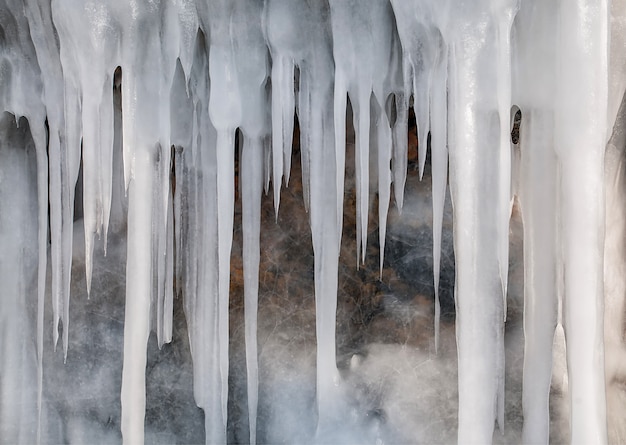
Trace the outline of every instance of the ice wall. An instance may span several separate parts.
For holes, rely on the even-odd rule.
[[[607,442],[603,321],[606,272],[610,302],[619,306],[624,296],[623,275],[612,270],[624,261],[623,251],[605,241],[605,164],[609,178],[608,203],[623,201],[619,171],[609,167],[625,148],[619,132],[611,139],[611,157],[605,162],[605,150],[625,90],[624,2],[603,0],[548,1],[518,0],[203,0],[148,1],[0,0],[0,111],[2,115],[0,198],[2,360],[0,430],[9,441],[28,442],[36,439],[41,408],[44,336],[52,335],[56,346],[61,327],[64,354],[68,347],[74,190],[81,164],[87,287],[91,281],[94,238],[118,230],[125,211],[112,204],[119,183],[126,185],[128,238],[123,378],[121,387],[122,431],[125,443],[142,443],[144,435],[146,346],[152,329],[161,345],[172,340],[173,294],[183,295],[193,358],[195,402],[205,410],[206,443],[226,442],[229,357],[228,303],[237,156],[243,207],[244,270],[246,317],[247,390],[251,443],[255,443],[258,382],[256,338],[261,194],[272,182],[277,215],[282,182],[289,182],[294,115],[299,122],[305,207],[309,213],[315,264],[318,434],[323,435],[335,417],[340,380],[335,357],[335,323],[346,162],[346,112],[349,99],[355,128],[357,268],[363,262],[368,241],[369,197],[377,194],[381,276],[392,182],[396,205],[402,209],[407,165],[407,124],[410,105],[414,108],[418,126],[420,176],[430,147],[432,172],[435,344],[439,345],[439,273],[443,206],[449,181],[454,213],[460,442],[490,443],[495,423],[504,428],[504,351],[510,214],[515,194],[520,202],[524,224],[525,292],[524,441],[547,442],[553,334],[561,322],[567,338],[573,443]],[[523,111],[519,165],[512,162],[511,109],[515,104]],[[619,240],[623,222],[610,204],[607,233]],[[43,325],[45,304],[53,308],[53,332]],[[17,325],[35,339],[8,340]],[[121,84],[121,104],[114,104],[113,83]],[[123,167],[116,169],[115,152],[123,152]],[[512,174],[519,174],[519,187],[513,188]],[[559,299],[563,307],[561,320],[556,309]]]

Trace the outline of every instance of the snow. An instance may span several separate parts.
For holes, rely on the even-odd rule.
[[[337,325],[340,259],[344,250],[345,208],[354,194],[355,268],[367,268],[372,225],[378,226],[378,280],[387,281],[385,252],[391,199],[400,213],[410,201],[408,139],[410,107],[416,116],[418,176],[432,180],[432,283],[434,352],[442,346],[442,264],[448,183],[454,219],[456,338],[458,369],[458,438],[464,442],[491,443],[495,424],[505,429],[505,329],[508,324],[511,215],[517,200],[524,226],[524,275],[523,442],[547,442],[550,437],[550,398],[554,334],[561,325],[566,339],[572,442],[607,443],[607,424],[607,393],[622,371],[624,285],[621,281],[624,251],[614,246],[622,239],[623,96],[626,89],[625,1],[538,2],[530,0],[328,0],[149,0],[0,0],[0,258],[2,355],[0,433],[14,443],[39,441],[46,424],[44,391],[45,345],[62,337],[63,361],[68,360],[72,335],[72,265],[83,241],[74,237],[74,221],[82,218],[86,290],[90,296],[100,244],[105,255],[110,236],[127,239],[120,431],[126,444],[146,441],[146,371],[150,334],[155,331],[158,348],[175,341],[176,298],[183,298],[192,361],[195,404],[205,410],[206,443],[224,443],[228,440],[231,358],[234,233],[241,223],[245,314],[246,396],[250,443],[256,443],[260,424],[261,377],[259,357],[263,352],[258,336],[263,192],[272,194],[275,222],[282,216],[281,197],[290,184],[293,146],[299,146],[303,205],[307,212],[313,253],[316,353],[316,432],[318,441],[330,436],[350,380],[338,366]],[[511,144],[511,112],[521,109],[520,144]],[[237,219],[237,195],[242,203],[241,222]]]

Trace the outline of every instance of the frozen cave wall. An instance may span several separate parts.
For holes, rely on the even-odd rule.
[[[108,418],[127,443],[176,439],[146,435],[153,381],[145,378],[169,343],[181,343],[180,388],[171,381],[160,389],[177,388],[203,410],[205,443],[248,441],[323,442],[356,441],[355,436],[339,434],[350,414],[348,390],[366,376],[373,359],[395,363],[394,373],[408,375],[391,351],[372,344],[369,357],[353,354],[344,366],[336,353],[345,283],[345,255],[352,255],[352,269],[375,270],[381,284],[390,283],[389,261],[407,230],[430,246],[428,300],[433,301],[431,375],[453,379],[458,408],[446,423],[460,443],[494,442],[494,425],[504,432],[510,398],[509,369],[520,370],[522,424],[517,441],[547,443],[550,437],[555,372],[568,396],[569,438],[576,443],[623,442],[617,406],[624,400],[624,208],[624,109],[620,108],[626,84],[625,1],[441,0],[182,0],[166,1],[0,0],[0,255],[1,311],[0,436],[8,442],[118,440],[116,435],[72,421],[72,405],[54,413],[50,401],[59,390],[49,378],[60,356],[70,377],[92,360],[72,358],[74,320],[101,359],[112,353],[106,342],[120,343],[122,366],[106,378],[120,385],[95,400],[122,414]],[[312,249],[310,291],[314,298],[314,322],[301,325],[313,335],[313,377],[289,388],[278,372],[262,372],[270,344],[258,342],[268,315],[259,296],[268,274],[267,219],[265,191],[272,195],[276,225],[285,213],[299,213],[286,197],[296,189],[306,215],[288,220],[284,233],[307,233],[297,249]],[[512,287],[509,272],[515,218],[523,224],[522,353],[511,367],[507,345]],[[274,436],[264,398],[270,387],[279,394],[310,394],[308,426]],[[370,427],[358,441],[433,441],[428,435],[398,433],[410,419],[393,418],[393,407],[369,410]],[[87,293],[86,311],[118,320],[123,333],[72,315],[79,284]],[[229,324],[234,295],[243,295],[245,358],[230,355],[239,330]],[[429,179],[428,237],[410,203],[420,194],[412,176]],[[452,243],[454,247],[454,339],[442,304]],[[88,380],[65,378],[65,391],[94,389]],[[233,437],[233,418],[245,419],[247,438]],[[424,378],[414,381],[419,398],[437,385]],[[291,246],[273,259],[296,267]],[[408,139],[411,112],[416,118],[417,145]],[[106,304],[93,301],[107,288],[115,288]],[[511,128],[518,109],[522,116],[512,143]],[[386,294],[386,308],[407,308]],[[122,294],[126,297],[107,314],[106,306]],[[447,356],[455,370],[436,367]],[[378,266],[369,263],[374,242]],[[203,418],[190,406],[191,420]],[[404,250],[424,252],[417,244]],[[557,366],[563,354],[566,370]]]

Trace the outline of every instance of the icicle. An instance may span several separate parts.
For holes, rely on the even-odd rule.
[[[173,312],[174,284],[173,280],[174,262],[174,238],[173,201],[173,197],[170,190],[170,195],[167,215],[168,219],[167,226],[166,264],[165,291],[164,306],[163,327],[162,338],[165,343],[169,343],[172,341],[173,325]]]
[[[493,42],[498,25],[479,13],[462,8],[457,13],[463,24],[454,22],[450,24],[451,34],[445,39],[453,44],[449,82],[453,84],[451,97],[454,121],[453,136],[449,141],[451,189],[454,207],[454,237],[456,272],[456,301],[457,313],[456,324],[459,372],[459,440],[480,443],[491,442],[495,418],[502,429],[504,361],[504,324],[502,288],[499,269],[497,241],[499,173],[499,139],[498,98],[489,81],[497,72],[497,47]]]
[[[343,229],[343,204],[345,173],[346,141],[346,113],[348,89],[347,88],[347,82],[342,72],[335,72],[334,95],[334,119],[335,141],[336,188],[337,226]],[[341,236],[342,230],[339,231],[338,245],[341,249]],[[358,259],[359,249],[357,246],[357,268],[359,264]],[[359,246],[359,240],[356,245]]]
[[[442,229],[448,170],[448,153],[446,129],[447,117],[447,77],[448,55],[447,47],[444,46],[435,69],[433,86],[431,94],[431,117],[432,129],[431,146],[433,226],[433,265],[435,300],[435,318],[434,322],[435,336],[435,350],[438,351],[440,342],[440,312],[439,289]]]
[[[357,94],[353,107],[356,115],[355,134],[355,158],[356,190],[357,250],[357,268],[360,263],[365,263],[365,259],[367,247],[369,204],[369,175],[370,127],[370,105],[371,89],[364,91],[361,89]]]
[[[61,191],[61,167],[60,144],[59,138],[55,133],[51,132],[48,151],[49,151],[50,181],[49,191],[50,197],[50,216],[51,248],[51,288],[53,319],[53,343],[55,350],[58,342],[60,313],[62,309],[62,304],[61,297],[62,291],[61,284],[62,266],[61,259],[62,255],[61,242],[62,238]]]
[[[62,72],[56,39],[50,38],[55,32],[52,22],[51,7],[50,2],[41,2],[34,0],[26,0],[23,11],[29,22],[29,29],[39,65],[47,74],[41,77],[43,85],[43,99],[46,110],[49,129],[48,137],[49,175],[49,197],[50,215],[52,287],[51,291],[53,312],[53,343],[56,349],[58,338],[58,322],[60,318],[61,302],[61,266],[61,170],[60,141],[64,126]],[[42,414],[39,408],[39,416]]]
[[[263,148],[259,140],[252,140],[244,139],[244,145],[241,160],[242,202],[243,252],[244,266],[245,324],[246,359],[247,375],[248,403],[250,434],[250,444],[256,444],[256,436],[258,393],[257,319],[260,251],[260,234],[261,214],[260,216],[263,177],[262,172],[263,165],[262,160]]]
[[[557,321],[557,290],[558,171],[556,155],[554,151],[554,96],[556,87],[555,58],[556,31],[554,25],[557,5],[548,2],[533,4],[522,2],[514,27],[515,45],[513,68],[516,74],[514,86],[514,100],[522,110],[519,139],[520,149],[520,179],[519,198],[524,230],[524,344],[523,387],[522,398],[524,421],[522,436],[522,443],[547,443],[549,439],[550,418],[549,413],[549,403],[553,356],[553,345]],[[541,72],[535,69],[541,65]]]
[[[555,138],[557,145],[556,151],[561,169],[560,213],[563,222],[562,251],[564,266],[564,326],[567,342],[568,371],[570,386],[572,443],[607,443],[603,332],[603,251],[604,193],[603,187],[604,153],[607,135],[608,81],[608,2],[603,0],[593,2],[582,0],[573,5],[561,3],[559,14],[560,24],[557,49],[559,64],[556,105]]]
[[[298,114],[300,125],[300,142],[301,158],[302,180],[304,206],[307,213],[310,209],[310,162],[311,138],[310,129],[311,125],[310,120],[310,108],[311,94],[309,82],[306,76],[303,76],[301,71],[299,97],[298,104]]]
[[[417,127],[418,153],[419,174],[420,180],[422,179],[426,160],[427,146],[427,137],[430,131],[430,102],[429,98],[431,89],[431,70],[432,64],[430,50],[427,45],[418,55],[419,59],[413,67],[413,82],[414,108]]]
[[[63,328],[63,346],[64,360],[66,360],[69,342],[69,308],[70,296],[71,262],[73,240],[74,204],[75,186],[79,175],[82,131],[80,121],[80,114],[81,106],[78,92],[66,79],[65,90],[65,145],[61,145],[61,192],[62,200],[61,217],[62,221],[61,256],[61,266],[62,270],[61,281],[62,314]]]
[[[390,126],[388,118],[383,107],[379,107],[378,111],[376,131],[377,130],[378,179],[378,193],[379,207],[378,211],[379,219],[379,279],[382,279],[382,275],[384,260],[387,218],[391,193],[391,171],[390,167],[392,151],[392,130]]]
[[[0,244],[6,256],[0,263],[0,280],[2,284],[0,291],[0,331],[2,335],[0,342],[0,355],[3,359],[0,365],[0,430],[3,440],[19,443],[36,441],[38,418],[34,414],[38,411],[40,387],[31,384],[38,379],[38,349],[32,341],[31,333],[36,326],[29,315],[31,306],[34,302],[35,288],[32,272],[38,263],[37,258],[38,241],[37,236],[37,188],[35,182],[39,179],[36,170],[36,150],[28,132],[28,125],[22,117],[18,128],[14,115],[2,110],[0,114],[0,211]],[[0,15],[7,12],[0,4]],[[33,110],[33,116],[38,115],[40,110]]]
[[[37,159],[38,210],[38,262],[37,285],[37,387],[37,444],[41,443],[41,417],[43,400],[43,352],[44,306],[46,284],[48,225],[48,161],[45,142],[46,138],[44,126],[34,124],[31,128],[36,149]]]
[[[146,350],[150,327],[150,305],[152,284],[151,271],[152,240],[151,232],[144,229],[152,226],[152,195],[155,149],[143,147],[135,150],[135,175],[129,186],[128,241],[128,251],[126,277],[126,298],[124,332],[124,356],[122,377],[121,400],[122,411],[121,426],[124,443],[142,443],[144,439],[145,393],[145,372],[147,357]]]
[[[164,233],[159,233],[158,240],[153,240],[153,244],[158,248],[156,257],[158,260],[155,268],[158,274],[156,294],[157,299],[156,304],[156,323],[157,341],[159,348],[171,341],[173,310],[173,284],[172,275],[173,271],[172,262],[172,258],[173,250],[171,246],[173,233],[173,227],[171,197],[171,193],[168,189],[170,196],[168,200],[168,207],[165,212],[167,219],[164,229]],[[152,217],[159,223],[160,219],[158,214]],[[169,173],[166,181],[169,183]]]
[[[276,216],[278,218],[281,185],[284,172],[284,157],[291,150],[293,130],[293,120],[295,103],[294,88],[294,65],[292,60],[283,56],[277,55],[272,66],[272,132],[273,136],[272,143],[273,177],[274,197],[274,201]]]
[[[67,150],[75,163],[80,155],[80,137],[83,139],[82,161],[83,171],[83,209],[86,253],[85,264],[88,294],[90,292],[93,260],[94,234],[101,235],[104,227],[106,241],[112,193],[113,128],[112,77],[119,38],[119,28],[108,8],[87,6],[81,9],[70,0],[53,3],[52,13],[59,38],[61,63],[64,71],[66,102],[66,129],[68,143]],[[91,45],[84,44],[92,41]]]
[[[525,298],[524,313],[524,325],[525,339],[523,396],[524,424],[523,436],[526,443],[546,442],[549,434],[549,397],[552,368],[552,341],[556,327],[556,202],[556,159],[552,145],[553,136],[552,131],[553,126],[548,113],[530,109],[523,117],[524,121],[521,127],[522,159],[521,171],[523,188],[520,192],[520,200],[524,225]]]
[[[113,198],[114,158],[113,154],[114,150],[114,123],[113,72],[105,80],[102,95],[103,99],[99,109],[100,121],[100,164],[101,174],[100,178],[101,196],[101,223],[103,228],[104,254],[106,255],[107,249],[109,228],[111,213],[111,207]]]
[[[356,212],[357,216],[357,266],[364,261],[367,247],[369,204],[369,171],[371,99],[373,95],[378,102],[377,106],[383,110],[391,90],[390,79],[394,73],[398,60],[393,60],[397,42],[393,25],[393,13],[387,1],[373,0],[367,1],[367,7],[334,0],[330,0],[333,38],[333,53],[336,65],[335,84],[335,141],[341,145],[336,147],[337,195],[343,195],[343,173],[345,138],[345,116],[346,92],[350,98],[354,113],[355,131]],[[343,210],[338,201],[338,223],[342,222],[341,214]]]
[[[511,84],[511,42],[510,37],[512,23],[518,8],[517,4],[512,7],[492,11],[494,21],[497,27],[496,34],[497,56],[497,77],[498,81],[497,88],[499,124],[500,128],[499,181],[499,213],[498,236],[499,263],[504,309],[504,318],[506,322],[507,309],[508,268],[509,262],[509,224],[511,213],[511,153],[510,134]],[[502,403],[500,417],[502,421],[504,417],[504,407]],[[502,387],[502,395],[505,388]]]
[[[408,98],[403,92],[396,95],[395,103],[396,121],[393,127],[393,172],[394,195],[397,208],[401,212],[404,200],[404,191],[406,182],[408,158]]]
[[[218,235],[218,287],[219,297],[218,301],[219,345],[219,359],[222,390],[221,397],[222,416],[224,423],[223,427],[226,428],[226,421],[228,390],[228,355],[229,341],[228,318],[230,275],[230,256],[232,241],[234,209],[234,129],[230,130],[217,129],[217,211]]]
[[[333,165],[335,160],[332,108],[323,106],[331,103],[331,91],[317,91],[312,103],[311,126],[312,143],[311,156],[311,227],[314,256],[316,313],[317,363],[317,394],[318,420],[317,435],[323,434],[336,416],[336,389],[339,379],[336,363],[335,328],[336,321],[339,247],[336,241],[341,228],[337,226],[336,210],[335,169]]]

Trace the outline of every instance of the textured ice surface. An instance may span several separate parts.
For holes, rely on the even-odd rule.
[[[625,61],[623,0],[534,1],[530,0],[172,0],[0,0],[0,251],[2,357],[0,435],[7,442],[123,440],[128,443],[204,440],[208,443],[269,441],[374,442],[455,440],[481,442],[518,440],[544,442],[571,436],[573,442],[623,441],[624,431],[614,420],[623,401],[624,361],[623,185]],[[415,404],[430,403],[431,390],[446,397],[431,415],[450,427],[450,436],[437,437]],[[192,418],[188,437],[164,426]],[[105,348],[84,353],[113,365],[103,368],[79,357],[95,344]],[[101,325],[86,316],[109,311],[114,324]],[[510,136],[512,117],[519,107],[522,119],[514,142]],[[161,397],[161,378],[169,379],[173,400]],[[288,432],[279,426],[290,415],[300,427]],[[550,428],[569,420],[570,433]],[[427,178],[417,190],[414,177]],[[179,395],[189,396],[178,409]]]

